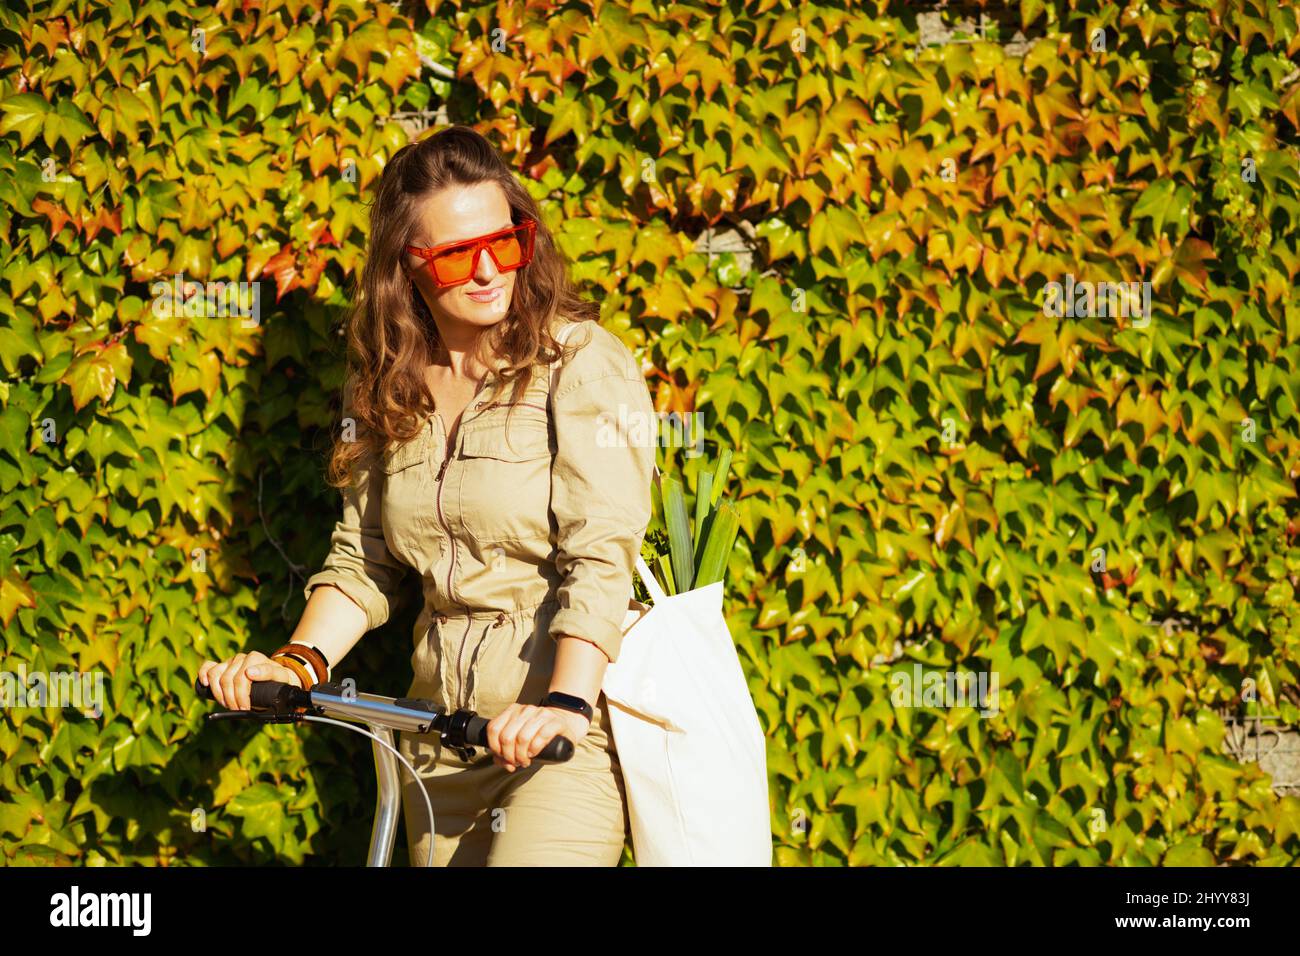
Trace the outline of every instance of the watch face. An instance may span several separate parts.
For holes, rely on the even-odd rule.
[[[585,715],[589,709],[589,705],[583,700],[575,696],[559,692],[551,692],[546,698],[549,704],[566,707],[572,709]]]

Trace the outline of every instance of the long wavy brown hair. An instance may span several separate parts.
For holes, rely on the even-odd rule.
[[[344,414],[355,422],[355,441],[340,430],[330,450],[327,481],[337,488],[351,483],[355,465],[415,436],[435,407],[424,373],[442,347],[437,327],[425,302],[403,268],[406,245],[413,240],[421,201],[443,187],[496,182],[506,195],[514,224],[530,219],[536,222],[533,260],[517,272],[510,306],[504,318],[479,335],[473,356],[483,365],[493,356],[507,363],[495,373],[503,386],[513,384],[510,403],[521,401],[534,367],[554,361],[561,351],[549,330],[557,314],[579,321],[598,320],[599,306],[578,296],[568,279],[566,263],[542,220],[537,204],[491,144],[477,130],[454,125],[397,151],[382,172],[370,213],[369,248],[348,319]]]

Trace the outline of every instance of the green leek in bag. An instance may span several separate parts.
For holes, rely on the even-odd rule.
[[[691,535],[684,494],[680,482],[673,478],[664,476],[661,481],[662,497],[669,538],[671,563],[674,581],[691,583],[694,579],[694,561],[691,546]]]
[[[731,502],[722,497],[733,453],[727,448],[722,453],[715,471],[700,473],[693,509],[688,508],[682,483],[674,477],[661,475],[659,485],[667,538],[668,556],[655,552],[653,542],[646,540],[651,556],[649,563],[657,572],[666,594],[678,594],[724,580],[728,560],[734,548],[739,528],[739,513]]]

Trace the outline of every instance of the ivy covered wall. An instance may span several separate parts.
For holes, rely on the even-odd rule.
[[[1278,0],[973,4],[724,2],[359,3],[55,0],[0,9],[0,614],[4,672],[101,674],[103,713],[10,704],[0,714],[0,843],[8,864],[343,862],[362,859],[373,801],[367,741],[324,728],[207,727],[190,688],[200,660],[281,644],[302,606],[301,582],[322,560],[339,500],[321,480],[342,374],[341,318],[364,253],[368,193],[385,161],[428,120],[470,124],[492,138],[541,203],[578,280],[643,363],[659,410],[700,416],[706,457],[664,447],[659,465],[693,476],[718,447],[730,447],[742,525],[726,607],[767,736],[777,862],[788,865],[1292,863],[1300,853],[1300,799],[1275,795],[1265,774],[1221,754],[1225,712],[1297,720],[1300,697],[1297,368],[1300,363],[1297,6]],[[399,695],[409,679],[409,614],[367,637],[344,665],[363,688]],[[983,710],[926,695],[930,673],[984,676]],[[236,309],[185,311],[186,283],[261,283],[213,295]],[[983,13],[979,32],[950,31]],[[928,41],[937,17],[949,39]]]

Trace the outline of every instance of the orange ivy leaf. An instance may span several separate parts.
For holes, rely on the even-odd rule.
[[[122,231],[121,220],[121,207],[111,208],[102,205],[93,217],[84,220],[81,224],[86,240],[94,239],[102,228],[107,228],[115,235],[120,236]]]
[[[36,198],[31,205],[34,212],[45,215],[51,223],[50,236],[56,236],[65,225],[72,222],[76,228],[79,224],[76,219],[61,207],[43,198]]]

